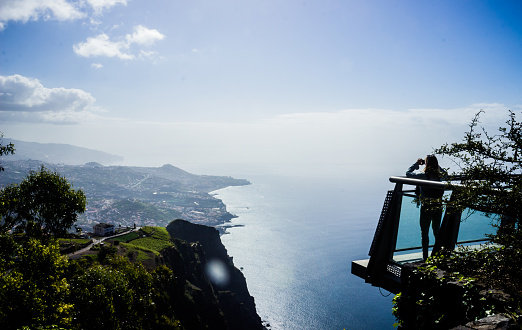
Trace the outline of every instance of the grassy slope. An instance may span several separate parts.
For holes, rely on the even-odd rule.
[[[145,252],[153,252],[156,256],[160,255],[160,251],[163,249],[173,245],[170,241],[170,236],[167,231],[165,227],[157,227],[147,226],[141,228],[141,233],[147,236],[146,237],[129,240],[124,240],[128,243],[119,243],[127,249],[131,251],[137,251],[138,255],[136,259],[140,261],[150,259],[149,255]]]

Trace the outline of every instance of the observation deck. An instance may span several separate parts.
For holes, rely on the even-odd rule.
[[[390,182],[395,183],[395,189],[388,191],[369,253],[370,259],[352,261],[352,274],[362,278],[368,283],[382,288],[395,294],[401,291],[401,283],[406,281],[407,272],[403,271],[405,264],[423,260],[420,223],[420,207],[416,204],[415,186],[420,186],[444,189],[445,196],[452,200],[452,190],[447,183],[403,177],[390,177]],[[448,206],[444,211],[438,237],[434,238],[431,224],[429,230],[429,253],[433,254],[443,249],[454,249],[458,245],[479,245],[488,241],[487,234],[492,234],[496,232],[492,218],[488,217],[482,212],[475,210],[467,209],[460,211]]]

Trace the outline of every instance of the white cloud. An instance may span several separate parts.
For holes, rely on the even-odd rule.
[[[2,0],[0,3],[0,30],[3,30],[9,21],[20,21],[24,23],[28,22],[30,20],[36,21],[40,19],[49,20],[58,20],[62,21],[67,20],[73,20],[85,17],[87,15],[80,11],[78,2],[69,2],[65,0],[41,0],[37,1],[33,0]]]
[[[157,56],[157,52],[155,51],[147,51],[141,50],[139,54],[139,58],[142,59],[152,59],[156,57]]]
[[[85,42],[81,42],[75,45],[73,45],[73,49],[76,54],[83,57],[95,57],[99,56],[110,57],[117,57],[124,60],[130,60],[135,58],[135,56],[131,54],[126,53],[127,44],[123,42],[114,42],[110,40],[108,35],[102,33],[97,36],[93,37],[89,37]]]
[[[4,120],[17,121],[45,122],[64,123],[74,123],[94,116],[93,114],[95,99],[88,93],[79,89],[53,88],[45,88],[37,79],[25,77],[20,75],[13,75],[11,76],[0,76],[0,114]]]
[[[92,63],[91,66],[92,68],[99,69],[103,67],[103,65],[99,63]]]
[[[91,30],[97,30],[98,26],[99,26],[104,23],[103,22],[97,18],[93,17],[90,17],[89,20],[89,22],[91,26]]]
[[[86,1],[89,6],[85,6],[84,1],[78,0],[73,1],[63,0],[2,0],[0,3],[0,31],[4,29],[9,21],[16,21],[26,23],[29,21],[37,21],[41,19],[46,20],[57,20],[61,21],[81,19],[89,16],[88,9],[91,8],[95,16],[101,15],[104,10],[107,10],[119,4],[124,5],[128,4],[126,0],[88,0]],[[92,23],[97,21],[91,18]]]
[[[81,42],[73,46],[73,49],[76,54],[83,57],[116,57],[125,60],[130,60],[135,59],[137,55],[142,59],[154,57],[157,53],[153,51],[145,51],[141,49],[135,52],[131,49],[134,44],[139,45],[149,46],[158,41],[162,40],[166,37],[155,29],[150,29],[140,25],[134,27],[134,32],[131,34],[127,34],[122,41],[112,41],[108,35],[104,33],[94,37],[89,37],[85,42]]]
[[[112,30],[116,30],[121,28],[124,24],[122,23],[120,24],[115,24],[109,29]]]
[[[128,46],[129,45],[134,43],[142,45],[147,45],[147,46],[151,45],[157,41],[163,40],[166,37],[157,30],[155,29],[149,29],[141,25],[139,25],[134,27],[134,31],[131,35],[127,34],[126,38]]]
[[[103,10],[112,8],[113,7],[119,4],[121,4],[125,6],[127,5],[127,1],[125,0],[87,0],[87,3],[92,7],[95,12],[95,13],[100,14]]]

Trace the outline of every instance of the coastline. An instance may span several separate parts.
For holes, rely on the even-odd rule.
[[[84,192],[88,200],[86,211],[78,217],[76,225],[89,232],[96,223],[104,222],[124,226],[165,226],[175,219],[183,219],[193,223],[216,227],[222,235],[236,216],[227,210],[226,205],[215,195],[221,190],[229,187],[251,185],[247,179],[235,179],[229,176],[194,175],[171,165],[156,167],[105,166],[94,163],[84,165],[65,165],[26,160],[28,161],[7,161],[3,163],[6,170],[0,178],[0,185],[20,183],[30,170],[36,170],[43,165],[58,172],[72,182],[76,187]]]
[[[215,199],[220,201],[224,206],[226,212],[217,219],[223,222],[212,226],[218,230],[220,237],[224,235],[229,234],[228,229],[238,227],[242,227],[245,225],[235,225],[230,223],[232,219],[238,218],[237,214],[230,213],[227,208],[227,206],[222,200],[222,199],[217,197],[221,191],[234,186],[228,186],[223,188],[222,188],[209,192],[208,191],[208,195]],[[251,185],[250,181],[249,183],[244,185]]]

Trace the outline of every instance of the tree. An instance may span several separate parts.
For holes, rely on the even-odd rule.
[[[33,238],[21,239],[12,234],[0,235],[0,302],[0,329],[127,329],[182,329],[179,322],[175,317],[172,303],[175,292],[171,286],[177,281],[171,270],[164,266],[150,273],[139,263],[131,263],[125,258],[115,255],[105,258],[102,264],[88,259],[70,260],[60,252],[57,240],[44,240]]]
[[[95,263],[85,270],[77,272],[70,281],[71,287],[70,303],[74,305],[74,324],[81,329],[178,329],[176,320],[167,316],[169,309],[160,311],[166,314],[159,314],[156,306],[160,303],[160,307],[164,303],[157,290],[167,287],[169,277],[159,278],[160,283],[157,283],[158,277],[150,273],[139,263],[132,264],[126,259],[120,256],[114,256],[105,260],[103,264]],[[167,267],[167,272],[173,273]]]
[[[66,272],[69,262],[66,256],[60,254],[58,242],[49,242],[45,243],[35,238],[31,238],[21,244],[16,244],[16,262],[8,265],[9,270],[2,266],[0,280],[0,329],[19,329],[23,326],[29,326],[33,329],[37,326],[46,326],[55,325],[68,328],[72,321],[73,305],[66,302],[66,298],[69,294],[69,285]],[[3,249],[0,254],[3,260],[5,254]]]
[[[4,133],[0,132],[0,156],[11,154],[14,154],[15,149],[13,144],[11,143],[4,145],[2,138],[3,138],[3,134]],[[4,169],[1,165],[0,168],[0,172],[4,170]]]
[[[522,123],[517,120],[515,112],[509,111],[509,118],[506,122],[507,126],[499,128],[497,134],[490,134],[484,128],[479,126],[480,122],[480,116],[484,111],[479,111],[472,120],[469,126],[470,130],[466,133],[463,141],[459,143],[446,144],[435,150],[435,152],[444,156],[448,156],[459,166],[459,172],[454,174],[461,179],[460,187],[454,191],[456,206],[462,208],[469,207],[486,213],[499,215],[504,218],[516,219],[520,221],[522,214],[522,163]]]
[[[63,177],[57,173],[46,169],[42,166],[39,171],[31,171],[27,177],[18,185],[9,185],[0,191],[0,232],[4,233],[10,230],[22,231],[31,236],[37,236],[42,233],[46,234],[63,235],[76,222],[78,214],[84,213],[86,205],[86,198],[82,190],[72,190],[72,185]]]

